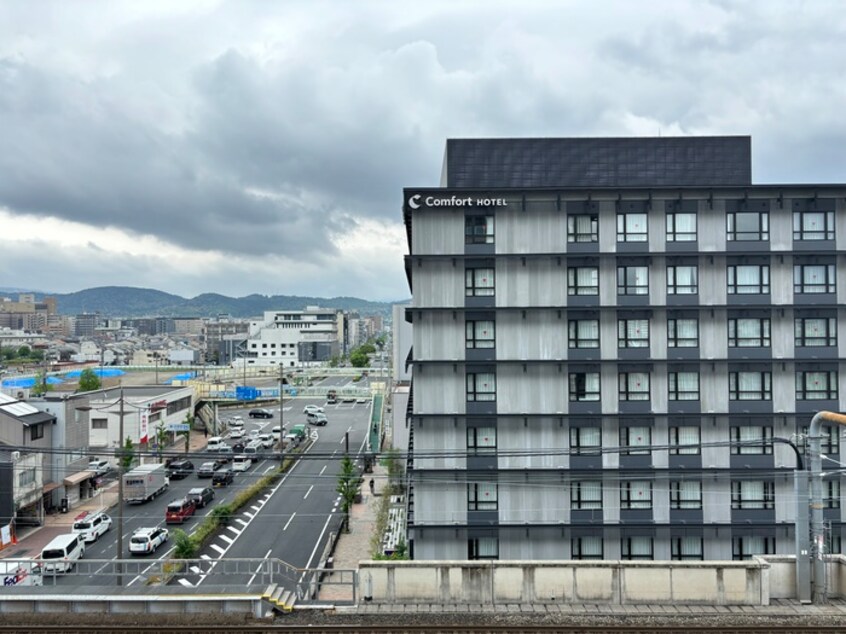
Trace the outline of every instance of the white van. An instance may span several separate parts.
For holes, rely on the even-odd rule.
[[[66,572],[70,570],[75,566],[75,562],[81,558],[85,551],[85,544],[81,535],[71,533],[57,536],[41,551],[41,558],[44,572]]]
[[[253,458],[257,457],[257,454],[261,453],[263,447],[261,441],[257,440],[253,440],[247,444],[243,451],[243,455]]]
[[[238,472],[238,471],[243,472],[247,471],[252,465],[252,457],[248,455],[242,455],[240,454],[233,457],[232,470]]]
[[[208,439],[206,450],[211,452],[218,451],[221,446],[225,444],[222,437],[213,437]]]

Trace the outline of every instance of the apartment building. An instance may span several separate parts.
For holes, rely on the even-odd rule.
[[[408,538],[414,559],[743,559],[762,553],[794,552],[793,449],[772,439],[790,440],[803,452],[806,430],[816,410],[844,411],[843,371],[846,286],[846,184],[752,184],[750,137],[695,137],[689,138],[448,140],[440,188],[405,188],[404,215],[409,245],[405,268],[414,299],[405,317],[413,323],[413,381],[408,417],[412,430]],[[835,472],[825,479],[825,516],[829,532],[826,548],[840,553],[843,530],[842,476]],[[841,460],[841,442],[836,432],[825,437],[823,453],[835,462]]]
[[[266,311],[262,319],[251,321],[248,336],[241,346],[241,350],[233,363],[239,365],[246,363],[249,367],[272,366],[281,365],[287,367],[294,367],[304,364],[322,363],[339,354],[344,344],[344,315],[342,311],[316,307],[308,307],[304,310]]]

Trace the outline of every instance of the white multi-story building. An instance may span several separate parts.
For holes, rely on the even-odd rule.
[[[266,311],[262,320],[250,321],[249,332],[241,357],[233,361],[233,366],[240,366],[245,362],[249,367],[281,365],[285,367],[293,367],[323,363],[343,351],[344,331],[344,314],[339,310],[308,307],[301,311]]]

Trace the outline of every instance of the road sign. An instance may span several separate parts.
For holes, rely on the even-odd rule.
[[[186,423],[170,423],[166,425],[166,430],[172,432],[186,432],[190,430],[190,425]]]

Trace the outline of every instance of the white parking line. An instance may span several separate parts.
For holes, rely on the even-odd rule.
[[[231,531],[237,535],[241,534],[241,530],[236,528],[232,526],[227,526],[226,528]]]
[[[224,534],[221,534],[218,536],[228,544],[234,543],[234,539],[231,538]]]
[[[183,578],[178,578],[178,582],[182,585],[186,587],[195,587],[190,582]]]
[[[323,475],[328,465],[324,465],[324,466],[321,470],[319,474],[319,475]]]
[[[239,518],[236,518],[236,521],[240,523],[241,525],[245,526],[249,525],[247,524],[249,523]]]
[[[287,530],[288,527],[296,515],[296,512],[294,512],[286,523],[283,528],[283,531]]]
[[[225,553],[226,552],[225,549],[222,548],[216,544],[211,544],[210,546],[221,554],[221,555]]]
[[[303,499],[307,499],[307,498],[314,487],[314,485],[311,485],[305,494]]]
[[[242,513],[250,519],[252,519],[254,516],[254,514],[249,512],[244,511],[246,512]]]

